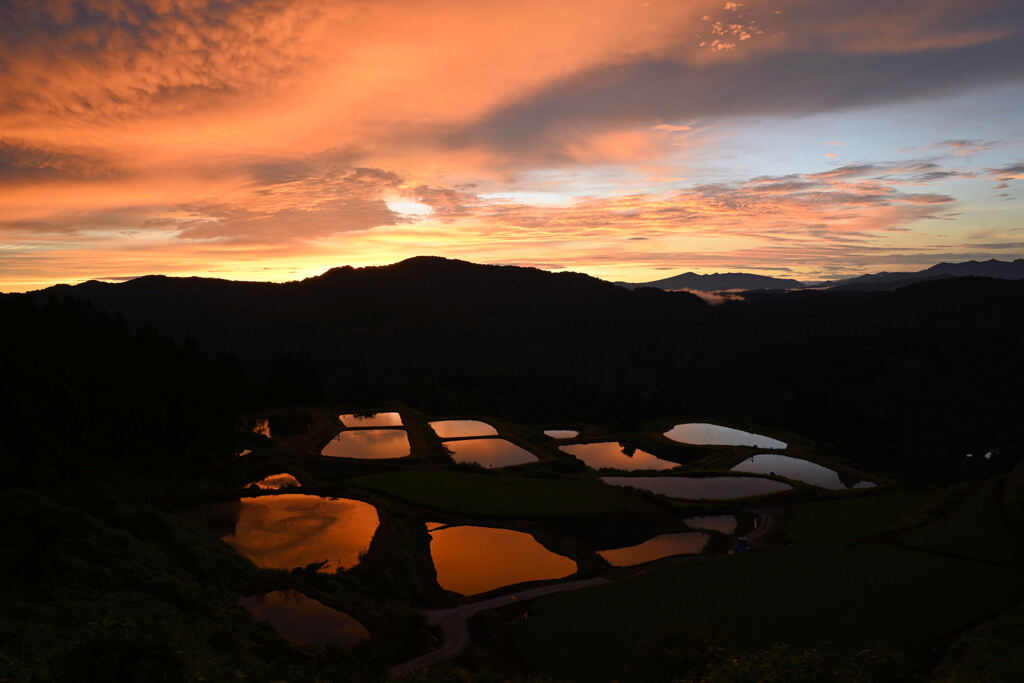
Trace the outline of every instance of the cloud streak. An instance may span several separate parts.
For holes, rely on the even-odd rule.
[[[1006,0],[825,3],[813,0],[762,2],[594,0],[586,3],[351,0],[342,4],[323,0],[11,0],[0,7],[0,290],[114,272],[227,273],[281,278],[323,270],[340,262],[382,263],[425,252],[485,261],[565,265],[625,279],[652,279],[638,270],[703,264],[816,271],[865,265],[874,254],[970,252],[971,234],[993,234],[986,249],[1006,251],[1021,215],[1012,208],[1022,170],[1008,102],[1024,101],[1024,5]],[[857,116],[971,95],[980,99],[968,122],[943,115],[942,105],[895,131],[857,129]],[[819,135],[808,125],[806,144],[778,138],[782,124],[813,119],[831,122]],[[997,184],[995,198],[977,189],[977,182]],[[903,159],[903,147],[930,157]]]

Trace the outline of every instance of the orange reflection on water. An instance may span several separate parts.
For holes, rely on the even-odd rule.
[[[528,451],[504,439],[496,438],[480,438],[446,442],[444,446],[452,452],[454,460],[458,463],[476,463],[486,467],[505,467],[538,461],[536,456]]]
[[[562,578],[577,572],[576,562],[547,550],[529,534],[506,529],[471,526],[455,526],[432,531],[430,549],[437,575],[438,584],[444,589],[465,595],[483,593],[503,586],[529,581]]]
[[[442,420],[428,422],[439,438],[444,439],[470,437],[480,437],[495,436],[499,433],[494,427],[484,422],[476,420]]]
[[[239,603],[251,611],[256,620],[269,622],[282,637],[300,645],[333,645],[348,647],[370,636],[367,630],[359,621],[347,614],[329,607],[297,591],[287,590],[270,592],[264,595],[241,598]]]
[[[270,475],[261,480],[250,483],[248,486],[255,486],[261,489],[268,490],[276,490],[288,487],[297,487],[301,486],[300,482],[293,475],[286,473],[280,473],[278,474]]]
[[[724,534],[731,534],[735,532],[738,525],[737,517],[730,515],[707,515],[703,516],[692,517],[683,519],[683,522],[690,527],[709,530],[718,531]]]
[[[330,572],[355,566],[360,560],[359,555],[368,548],[379,523],[375,506],[356,500],[297,494],[283,494],[241,499],[235,531],[222,539],[261,568],[290,569],[322,561],[328,562],[320,571]]]
[[[252,429],[253,433],[260,434],[268,438],[271,438],[271,433],[269,423],[269,418],[257,419]]]
[[[660,535],[634,546],[597,552],[600,556],[614,566],[631,566],[670,556],[684,554],[698,554],[703,551],[709,539],[708,535],[700,532],[683,532]]]
[[[401,415],[397,412],[383,412],[385,413],[365,414],[343,414],[339,415],[339,419],[343,425],[350,428],[355,427],[399,427],[403,426]]]
[[[589,467],[595,469],[610,468],[622,470],[665,470],[677,467],[677,463],[661,459],[645,451],[638,449],[630,450],[618,442],[598,442],[597,443],[575,444],[562,446],[558,448],[582,461]]]
[[[410,453],[410,448],[405,429],[356,429],[340,431],[321,451],[321,455],[329,457],[338,457],[358,459],[385,459],[407,457]]]

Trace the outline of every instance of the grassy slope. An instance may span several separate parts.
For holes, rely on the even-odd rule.
[[[1013,560],[1017,554],[1016,541],[1005,523],[1001,508],[1001,488],[1002,478],[994,478],[980,484],[960,503],[950,513],[933,523],[902,535],[900,540],[912,547],[986,561],[1004,562]]]
[[[460,472],[430,471],[403,471],[363,476],[349,479],[346,483],[428,507],[462,514],[495,517],[552,517],[628,511],[633,501],[632,497],[624,491],[596,482],[565,479],[545,479]]]
[[[776,641],[801,646],[814,646],[829,642],[838,649],[857,649],[883,641],[885,645],[914,651],[953,628],[991,613],[1024,596],[1019,572],[900,549],[875,546],[816,545],[730,557],[707,558],[607,586],[546,598],[531,604],[527,618],[514,624],[512,638],[531,671],[584,680],[609,680],[629,659],[632,652],[666,625],[679,621],[714,624],[730,633],[734,645],[763,647]]]
[[[271,673],[249,657],[249,647],[265,647],[274,640],[236,605],[237,593],[231,586],[254,576],[254,568],[221,544],[208,542],[159,513],[133,520],[154,540],[144,540],[127,531],[110,527],[89,516],[28,491],[9,491],[0,496],[0,509],[8,523],[2,538],[3,579],[0,596],[0,680],[58,677],[81,680],[111,680],[120,677],[137,680],[184,680],[200,676],[230,676],[236,668],[267,675]]]
[[[922,491],[897,490],[880,494],[840,500],[830,500],[802,505],[785,521],[783,532],[786,540],[797,543],[839,541],[861,541],[870,539],[885,531],[899,527],[929,503],[934,494]]]

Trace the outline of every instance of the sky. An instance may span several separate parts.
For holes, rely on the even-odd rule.
[[[379,265],[427,254],[480,262],[578,271],[611,280],[647,281],[682,272],[748,272],[814,281],[884,270],[918,270],[941,261],[1021,258],[1024,248],[1024,2],[984,0],[557,1],[3,0],[0,4],[0,292],[22,291],[92,279],[119,281],[151,273],[279,281],[305,278],[339,265]]]

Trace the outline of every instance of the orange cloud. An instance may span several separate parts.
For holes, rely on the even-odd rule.
[[[392,2],[145,0],[13,0],[0,9],[0,132],[0,290],[75,278],[150,272],[258,274],[281,278],[338,263],[379,263],[419,253],[453,253],[480,260],[536,258],[558,248],[570,264],[605,264],[611,257],[646,263],[639,240],[623,251],[622,240],[647,236],[667,250],[700,249],[720,257],[802,239],[847,250],[852,240],[882,239],[946,211],[947,196],[899,189],[968,174],[955,169],[864,164],[816,174],[715,184],[701,175],[703,158],[715,156],[721,122],[760,113],[812,112],[949,90],[955,83],[1002,82],[1023,72],[1020,43],[1007,34],[1014,14],[1001,3],[910,0],[887,8],[887,22],[857,4],[780,0],[771,7],[718,0],[642,3],[632,1],[477,3],[454,0]],[[952,154],[982,153],[985,143],[967,139],[947,142]],[[1003,184],[1019,176],[1009,165],[990,171]],[[878,82],[879,69],[893,64],[895,77]],[[679,190],[683,176],[699,184]]]

